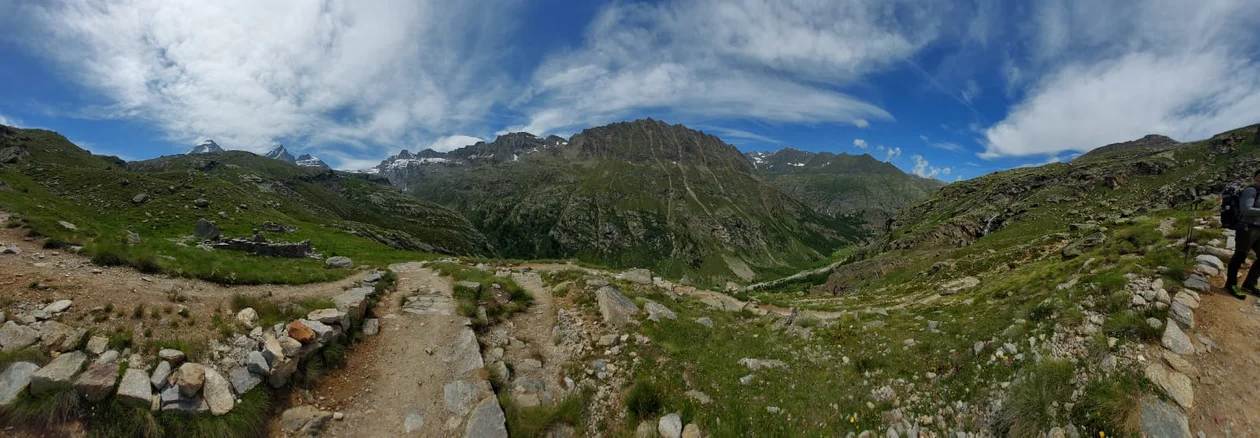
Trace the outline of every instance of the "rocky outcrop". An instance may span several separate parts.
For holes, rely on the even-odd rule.
[[[327,268],[334,269],[347,269],[353,267],[353,263],[351,259],[347,257],[341,256],[335,256],[333,257],[329,257],[325,262]]]
[[[196,238],[202,240],[217,240],[221,236],[219,229],[214,221],[209,221],[203,218],[199,218],[194,226],[193,235]]]
[[[490,438],[507,437],[506,418],[496,398],[488,397],[481,401],[473,411],[465,430],[464,437]]]
[[[128,406],[148,407],[151,403],[153,395],[153,387],[150,378],[144,370],[132,368],[129,368],[124,374],[118,386],[117,392],[117,396],[120,402]]]
[[[621,326],[627,324],[632,316],[638,313],[639,309],[635,303],[616,289],[610,286],[604,286],[596,291],[596,296],[600,312],[605,322],[614,326]]]

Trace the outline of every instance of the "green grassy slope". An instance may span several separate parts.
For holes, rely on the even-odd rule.
[[[296,226],[295,233],[263,233],[273,241],[310,241],[323,256],[346,255],[360,263],[375,264],[428,256],[400,249],[467,255],[492,255],[484,237],[460,216],[444,208],[406,196],[393,188],[327,171],[311,170],[241,152],[206,155],[166,157],[146,162],[124,163],[116,158],[93,156],[54,132],[0,127],[0,151],[9,148],[23,151],[21,161],[0,166],[0,208],[18,215],[34,232],[62,241],[82,245],[102,262],[133,264],[152,271],[162,271],[228,283],[293,283],[330,280],[347,274],[323,268],[322,260],[262,258],[228,251],[206,252],[187,240],[198,217],[216,221],[225,236],[247,237],[266,220]],[[134,246],[124,243],[129,231],[140,235],[142,243]],[[211,201],[206,209],[194,206],[197,198]],[[78,230],[68,230],[57,221],[73,223]],[[141,193],[149,198],[141,204],[132,200]]]

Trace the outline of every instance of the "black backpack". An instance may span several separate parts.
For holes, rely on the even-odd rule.
[[[1223,227],[1227,229],[1237,229],[1240,222],[1240,198],[1242,190],[1237,184],[1230,184],[1222,194],[1222,199],[1220,211],[1220,220]]]

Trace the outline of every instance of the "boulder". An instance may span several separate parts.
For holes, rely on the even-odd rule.
[[[203,406],[205,402],[199,397],[185,397],[181,395],[178,387],[171,385],[159,393],[159,407],[162,412],[173,411],[185,413],[197,413],[209,409]]]
[[[336,309],[346,313],[353,318],[361,318],[365,315],[367,301],[368,297],[374,293],[374,289],[370,287],[361,287],[348,290],[338,295],[333,297],[333,302]]]
[[[662,438],[680,438],[681,436],[683,427],[680,415],[676,413],[672,413],[659,418],[657,430]]]
[[[77,351],[60,355],[33,374],[30,383],[30,394],[37,396],[53,392],[62,388],[70,387],[73,378],[87,361],[87,354]]]
[[[1142,402],[1140,410],[1140,428],[1142,436],[1151,437],[1184,438],[1192,437],[1186,417],[1179,409],[1160,400],[1151,398]]]
[[[644,309],[649,315],[648,320],[660,322],[660,318],[664,318],[669,320],[673,320],[677,319],[677,315],[667,307],[656,302],[648,300],[644,305]]]
[[[294,357],[301,351],[302,343],[291,337],[287,336],[283,336],[278,339],[284,357]],[[273,359],[273,366],[276,359]]]
[[[303,344],[307,344],[313,342],[317,339],[316,333],[308,326],[300,321],[296,321],[289,323],[287,327],[288,337],[293,339]]]
[[[212,204],[211,203],[210,201],[202,198],[197,198],[199,199],[194,200],[194,206],[198,208],[202,208],[203,209],[208,207]]]
[[[163,360],[171,362],[172,365],[179,365],[185,360],[186,356],[182,351],[173,349],[163,349],[158,352],[158,357]]]
[[[632,269],[627,271],[622,274],[622,278],[627,281],[639,284],[648,285],[652,284],[652,272],[648,269]]]
[[[708,317],[700,317],[695,319],[695,322],[703,326],[710,328],[714,327],[712,320]]]
[[[40,344],[44,347],[52,350],[65,351],[59,350],[75,330],[70,326],[57,321],[48,321],[43,324],[39,331]]]
[[[943,284],[938,292],[941,295],[952,295],[964,290],[978,286],[981,282],[978,278],[971,276],[951,281]]]
[[[1165,324],[1165,330],[1161,342],[1163,346],[1175,353],[1183,355],[1195,353],[1195,349],[1193,344],[1189,337],[1183,332],[1177,324],[1170,319]]]
[[[113,391],[117,383],[119,374],[119,363],[112,361],[93,363],[76,379],[73,386],[76,391],[89,401],[98,402],[107,398]]]
[[[478,386],[465,380],[457,380],[446,384],[443,388],[445,405],[446,411],[454,415],[463,416],[470,412],[480,397],[480,390]]]
[[[136,204],[142,204],[148,201],[149,197],[146,193],[139,193],[132,198],[132,202]]]
[[[596,296],[601,314],[605,322],[615,326],[621,326],[627,324],[632,316],[638,313],[639,309],[635,303],[616,289],[609,286],[604,286],[596,291]]]
[[[300,319],[298,322],[310,329],[315,334],[316,340],[319,344],[324,344],[330,341],[338,332],[331,327],[321,322],[304,319]]]
[[[206,369],[204,366],[194,363],[183,363],[170,377],[170,383],[178,388],[182,397],[194,397],[201,391],[205,381]]]
[[[72,306],[73,302],[70,300],[59,300],[49,304],[43,308],[43,311],[49,313],[47,314],[54,315],[63,312],[67,310]]]
[[[204,400],[206,401],[212,415],[218,416],[223,415],[229,412],[234,408],[235,400],[230,384],[222,375],[212,368],[204,367],[204,385],[202,391]]]
[[[1194,313],[1192,309],[1191,309],[1181,302],[1173,302],[1170,308],[1170,314],[1172,318],[1184,326],[1193,329],[1195,326]]]
[[[367,336],[374,336],[378,334],[380,329],[380,323],[379,319],[373,318],[369,318],[364,321],[362,332]]]
[[[59,223],[58,224],[68,231],[78,231],[78,229],[76,225],[72,223],[62,220],[57,222]]]
[[[86,346],[86,352],[96,355],[101,354],[108,348],[109,338],[102,336],[92,336],[89,340]]]
[[[153,387],[149,376],[142,369],[129,368],[123,375],[123,377],[118,386],[117,395],[118,400],[125,405],[142,407],[151,405],[153,394]]]
[[[496,397],[485,397],[472,412],[465,430],[464,437],[493,438],[507,438],[506,419]]]
[[[319,410],[319,409],[313,406],[305,405],[288,409],[282,413],[280,421],[281,429],[291,436],[318,436],[332,418],[333,414]]]
[[[214,221],[209,221],[203,218],[199,218],[194,227],[193,234],[195,238],[203,240],[217,240],[220,238],[221,234]]]
[[[1204,254],[1196,256],[1196,263],[1199,264],[1208,266],[1213,268],[1217,270],[1222,270],[1226,268],[1225,264],[1223,263],[1221,259],[1213,255],[1207,254]]]
[[[1183,282],[1184,286],[1189,289],[1199,292],[1207,292],[1211,287],[1208,281],[1204,277],[1197,275],[1192,275]]]
[[[259,315],[254,309],[247,307],[240,310],[236,315],[237,320],[248,329],[253,329],[259,321]]]
[[[265,376],[270,374],[270,366],[263,353],[259,351],[251,351],[246,355],[245,366],[249,371],[260,375]]]
[[[328,309],[321,309],[310,312],[307,316],[307,320],[317,321],[324,324],[337,324],[344,328],[348,328],[350,324],[350,315],[343,311],[333,308]]]
[[[6,352],[21,350],[34,344],[40,339],[40,332],[28,326],[20,325],[12,321],[8,321],[0,326],[0,349]]]
[[[480,369],[484,367],[484,363],[476,336],[471,327],[465,327],[461,331],[454,344],[451,350],[451,356],[444,361],[451,364],[450,366],[456,375],[462,376],[472,371]]]
[[[288,384],[289,379],[297,370],[300,361],[295,357],[288,357],[280,359],[273,363],[268,379],[268,384],[274,388],[280,388]]]
[[[325,263],[327,268],[334,269],[348,269],[353,267],[353,263],[351,259],[347,257],[343,256],[334,256],[326,259]]]
[[[682,434],[682,438],[702,438],[703,435],[699,427],[695,424],[687,424],[683,429]]]
[[[27,388],[31,381],[32,377],[40,368],[38,365],[28,362],[17,362],[8,366],[0,376],[0,408],[10,407],[18,399],[20,394]]]
[[[168,361],[162,361],[154,369],[150,378],[150,383],[155,390],[161,391],[167,386],[169,377],[172,371],[172,364]]]
[[[1191,381],[1188,376],[1176,371],[1169,371],[1162,365],[1158,363],[1151,363],[1145,369],[1145,376],[1149,380],[1170,398],[1183,408],[1188,410],[1192,408],[1194,399],[1193,388]]]
[[[269,367],[278,358],[285,357],[284,350],[279,340],[271,331],[266,331],[263,336],[262,347],[260,352]]]
[[[132,232],[128,232],[125,238],[126,243],[133,246],[138,245],[142,243],[142,239],[138,233]]]
[[[237,367],[230,372],[228,377],[233,388],[238,395],[243,395],[259,385],[263,380],[262,376],[251,372],[244,367]]]

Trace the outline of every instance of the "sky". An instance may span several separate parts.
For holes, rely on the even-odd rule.
[[[1187,142],[1260,121],[1260,9],[1253,0],[654,0],[273,0],[0,0],[0,124],[56,130],[92,152],[136,160],[186,152],[196,143],[211,138],[225,148],[264,152],[281,143],[295,154],[312,153],[338,169],[365,169],[402,150],[449,150],[511,132],[568,136],[607,123],[650,117],[710,132],[745,151],[771,151],[786,147],[821,152],[868,154],[921,176],[953,181],[1011,168],[1066,161],[1096,147],[1158,133]]]

